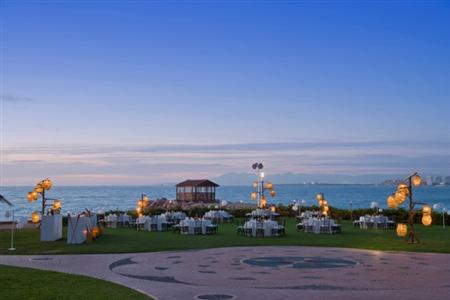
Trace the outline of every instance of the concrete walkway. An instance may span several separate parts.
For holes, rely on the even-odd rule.
[[[90,276],[115,282],[146,293],[158,299],[337,299],[446,299],[450,293],[450,254],[401,253],[335,248],[301,247],[253,247],[221,248],[191,251],[119,254],[79,255],[11,256],[0,256],[0,264],[28,267]]]

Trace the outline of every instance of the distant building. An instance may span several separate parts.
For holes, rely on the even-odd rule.
[[[435,185],[441,185],[439,184],[443,183],[442,177],[440,176],[438,176],[434,178],[433,183]]]
[[[219,185],[209,180],[205,179],[201,179],[199,180],[187,180],[180,183],[176,185],[176,201],[202,202],[209,203],[214,203],[216,200],[215,195],[216,189]]]
[[[428,186],[432,186],[433,184],[433,178],[432,176],[428,176],[426,180],[426,185]]]
[[[444,180],[444,184],[446,185],[450,185],[450,176],[446,176]]]

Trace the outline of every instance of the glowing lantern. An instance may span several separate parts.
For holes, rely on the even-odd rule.
[[[31,193],[31,194],[33,198],[33,200],[37,200],[37,199],[39,195],[37,191],[33,190]]]
[[[397,224],[396,232],[399,237],[405,237],[407,234],[408,228],[407,230],[407,225],[402,223],[398,223],[400,224]]]
[[[324,212],[328,212],[329,210],[329,206],[324,206],[323,209]]]
[[[26,197],[28,201],[29,202],[33,202],[31,201],[35,200],[32,192],[29,192]]]
[[[423,214],[426,215],[430,215],[431,213],[431,207],[427,205],[424,205],[423,208]]]
[[[394,197],[397,204],[401,204],[405,201],[406,197],[405,193],[402,191],[396,191]]]
[[[137,207],[136,210],[137,213],[140,214],[142,210],[141,207]]]
[[[387,199],[387,203],[389,207],[389,208],[393,208],[394,209],[398,207],[398,205],[393,195],[389,196]]]
[[[293,211],[298,211],[299,208],[298,205],[293,205],[292,208]]]
[[[61,209],[61,201],[59,200],[55,200],[53,204],[53,209],[58,210],[56,209]]]
[[[274,190],[271,190],[270,193],[271,197],[275,197],[276,193]]]
[[[431,225],[432,221],[432,219],[431,215],[423,215],[422,220],[423,225],[427,226]]]
[[[34,223],[38,223],[40,220],[40,215],[39,213],[35,211],[35,213],[34,211],[31,215],[31,221]]]
[[[96,226],[92,229],[92,234],[93,238],[95,238],[99,236],[100,232],[99,228]]]
[[[413,177],[412,178],[412,184],[415,186],[420,186],[422,182],[422,181],[421,177],[417,174]]]
[[[318,201],[324,200],[323,199],[323,193],[318,193],[316,197]]]
[[[323,200],[319,200],[319,206],[322,207],[323,205]]]
[[[269,182],[268,181],[265,185],[267,189],[272,189],[273,188],[273,184]]]
[[[144,195],[142,198],[142,199],[144,202],[148,202],[149,200],[148,196]]]
[[[324,211],[323,210],[322,215],[326,217],[328,214],[328,212],[327,211]]]
[[[266,207],[267,201],[265,196],[262,196],[260,200],[260,208],[262,208]]]
[[[276,212],[276,207],[275,206],[271,206],[270,210],[272,211],[270,212]]]
[[[137,202],[137,207],[140,208],[143,206],[143,201],[139,200]]]
[[[52,185],[52,181],[49,179],[47,178],[43,180],[40,185],[43,189],[47,190],[51,189]]]
[[[257,188],[258,186],[258,181],[255,180],[252,185],[253,185],[253,188]]]
[[[322,202],[323,207],[324,206],[327,206],[328,204],[327,200],[324,199]]]
[[[38,193],[42,193],[44,191],[43,187],[39,184],[34,188],[34,192],[35,191]]]
[[[406,196],[408,196],[410,192],[409,189],[408,185],[404,183],[403,183],[399,184],[399,185],[397,189],[399,191],[403,191],[401,192],[405,193]]]
[[[251,194],[251,198],[252,200],[256,200],[257,196],[257,193],[256,192],[252,192]]]

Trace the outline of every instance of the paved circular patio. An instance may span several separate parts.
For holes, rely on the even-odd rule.
[[[353,299],[357,298],[376,299],[383,297],[402,299],[444,298],[450,294],[450,255],[444,254],[412,253],[401,253],[335,248],[299,247],[239,247],[237,248],[223,248],[189,251],[119,254],[86,255],[24,256],[0,256],[0,263],[66,272],[96,277],[119,283],[144,292],[158,299],[249,299],[253,297],[260,299]]]

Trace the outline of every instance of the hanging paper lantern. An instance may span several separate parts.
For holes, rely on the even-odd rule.
[[[26,197],[28,202],[32,202],[34,200],[34,196],[32,192],[29,192]]]
[[[432,210],[431,211],[431,207],[427,205],[424,205],[423,208],[423,214],[426,215],[430,215]]]
[[[53,209],[58,210],[56,209],[61,209],[61,201],[59,200],[55,200],[53,204]]]
[[[406,196],[408,196],[410,192],[408,185],[404,183],[400,183],[402,184],[399,184],[397,190],[400,191],[404,192]]]
[[[265,196],[261,196],[260,203],[260,208],[265,208],[267,203],[266,197]]]
[[[395,200],[399,205],[403,203],[405,201],[406,197],[405,193],[402,191],[397,191],[394,196]]]
[[[318,193],[316,197],[318,201],[324,200],[323,199],[323,193]]]
[[[423,215],[422,220],[423,225],[427,226],[431,225],[432,221],[432,219],[431,215]]]
[[[271,206],[270,210],[272,211],[270,212],[274,212],[272,213],[276,212],[276,207],[275,206]]]
[[[39,195],[37,191],[33,190],[31,193],[31,194],[33,198],[33,200],[37,200],[37,199]]]
[[[271,190],[270,193],[271,197],[275,197],[276,194],[275,190]]]
[[[139,200],[137,202],[137,207],[139,208],[143,207],[143,201]]]
[[[417,174],[413,177],[412,178],[412,184],[415,186],[420,186],[422,182],[422,181],[421,177]]]
[[[252,192],[251,194],[251,198],[252,200],[256,200],[257,196],[257,193],[256,192]]]
[[[323,206],[327,206],[328,204],[327,200],[323,199],[325,200],[322,200],[322,204]]]
[[[272,189],[273,188],[273,184],[270,182],[266,182],[265,187],[268,189]]]
[[[255,180],[252,185],[254,187],[252,188],[257,188],[258,186],[258,181]]]
[[[40,220],[40,215],[39,213],[35,211],[35,213],[34,211],[31,215],[31,221],[34,223],[38,223]]]
[[[40,185],[43,189],[47,190],[51,189],[52,185],[52,183],[50,179],[47,178],[43,180]]]
[[[399,237],[404,237],[406,236],[408,231],[407,226],[406,224],[400,223],[398,224],[397,225],[396,232]]]
[[[323,209],[324,212],[328,212],[329,210],[329,206],[324,206]]]
[[[149,201],[149,199],[147,195],[144,195],[142,198],[143,201]]]
[[[387,199],[387,201],[388,207],[394,209],[398,207],[398,205],[394,197],[395,196],[390,195]]]

